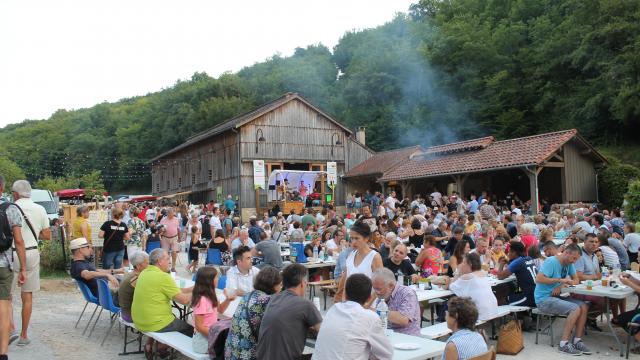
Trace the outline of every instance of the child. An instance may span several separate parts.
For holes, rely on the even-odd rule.
[[[216,290],[218,283],[218,273],[215,267],[206,266],[199,269],[197,273],[195,285],[193,289],[191,305],[193,309],[194,321],[194,334],[192,339],[192,343],[194,352],[206,354],[208,351],[208,338],[209,328],[218,321],[218,313],[224,313],[230,302],[236,299],[235,293],[230,295],[225,292],[225,300],[219,304],[216,294]]]
[[[192,260],[190,264],[187,269],[191,273],[196,271],[199,260],[199,249],[203,246],[200,241],[200,236],[199,229],[196,225],[191,228],[191,243],[189,249],[189,258]]]

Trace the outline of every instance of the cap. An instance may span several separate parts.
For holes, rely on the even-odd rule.
[[[486,199],[482,199],[481,203],[486,203],[489,201]]]
[[[89,246],[89,244],[86,238],[77,238],[75,239],[70,241],[70,245],[69,246],[70,250],[74,250]]]

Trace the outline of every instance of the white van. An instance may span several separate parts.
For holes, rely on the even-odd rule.
[[[59,206],[57,197],[54,197],[49,190],[39,189],[32,189],[31,193],[31,197],[32,201],[44,207],[47,213],[49,220],[58,219],[58,206]]]

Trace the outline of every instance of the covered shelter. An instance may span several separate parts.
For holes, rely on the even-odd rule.
[[[574,129],[519,138],[497,141],[491,136],[454,143],[432,146],[385,172],[377,180],[383,188],[392,185],[399,186],[403,196],[410,196],[415,193],[431,193],[434,189],[449,193],[454,190],[467,196],[472,192],[478,193],[483,190],[487,190],[500,198],[505,198],[512,192],[519,195],[523,201],[530,200],[535,211],[538,212],[539,200],[546,199],[551,203],[594,202],[598,200],[597,181],[597,169],[606,165],[607,160]],[[351,172],[351,177],[356,178],[361,175]],[[367,161],[375,161],[376,155]]]

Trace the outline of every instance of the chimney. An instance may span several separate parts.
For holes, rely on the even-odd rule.
[[[356,140],[361,143],[361,144],[366,145],[366,138],[365,133],[366,127],[361,126],[357,128],[356,135]]]

